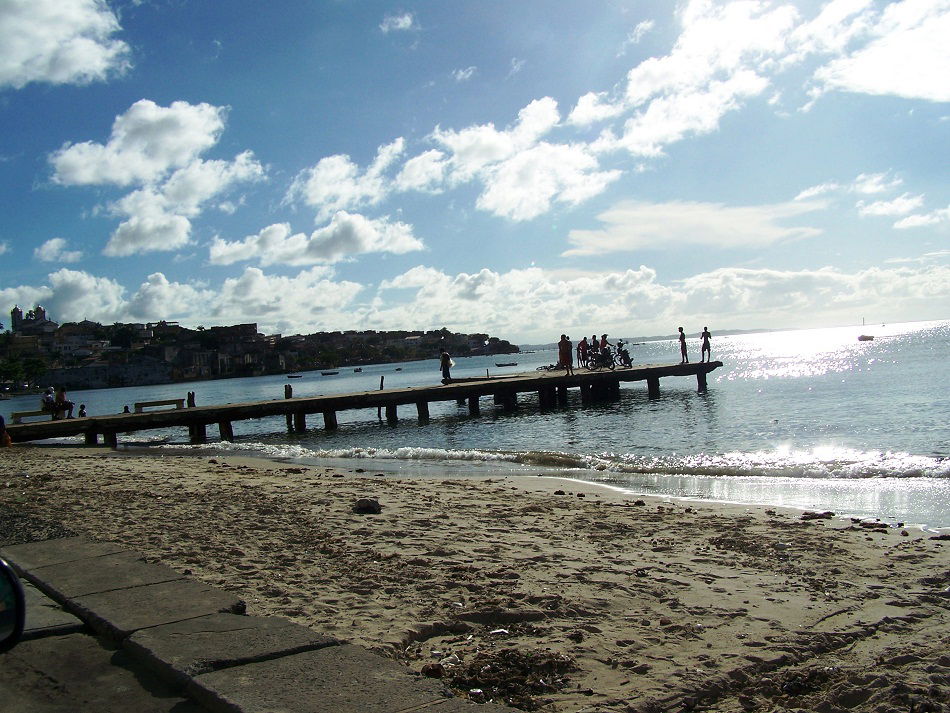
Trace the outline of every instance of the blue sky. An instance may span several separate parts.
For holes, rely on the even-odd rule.
[[[257,321],[264,332],[286,334],[339,329],[434,329],[484,331],[521,342],[553,341],[561,333],[627,335],[737,328],[813,326],[950,317],[950,0],[599,2],[362,2],[351,0],[210,3],[185,0],[0,0],[0,310],[43,304],[55,321],[177,321],[190,326]]]

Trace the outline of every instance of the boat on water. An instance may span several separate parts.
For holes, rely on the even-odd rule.
[[[302,378],[302,375],[300,374],[286,374],[287,378],[292,378],[290,379],[298,378]]]
[[[870,341],[874,340],[874,336],[872,335],[867,335],[863,334],[858,336],[858,341]]]
[[[358,373],[362,372],[362,368],[360,367],[353,369],[354,373]]]
[[[321,374],[325,376],[328,375],[334,375],[339,374],[339,371],[321,371]]]
[[[496,367],[506,367],[517,366],[519,362],[503,362],[499,363],[497,362],[495,363]]]

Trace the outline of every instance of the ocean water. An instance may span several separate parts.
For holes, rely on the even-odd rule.
[[[623,385],[620,400],[582,408],[579,393],[571,390],[568,408],[539,411],[536,398],[522,394],[517,412],[504,413],[485,398],[478,418],[452,402],[430,404],[431,422],[418,425],[414,407],[405,407],[396,426],[380,423],[375,409],[340,413],[338,431],[324,432],[320,417],[310,417],[313,430],[303,434],[287,435],[282,417],[235,423],[236,444],[210,444],[204,448],[252,453],[307,462],[375,460],[371,468],[442,477],[447,470],[466,473],[553,474],[599,482],[633,493],[795,507],[937,527],[950,527],[950,395],[941,366],[950,349],[950,320],[776,332],[718,337],[713,330],[713,357],[725,365],[710,374],[707,393],[697,393],[695,377],[662,378],[660,398],[649,399],[644,382]],[[135,401],[183,396],[195,390],[199,405],[283,398],[283,385],[290,382],[298,396],[377,389],[382,376],[386,388],[437,383],[440,377],[435,360],[340,369],[335,376],[306,371],[299,380],[276,376],[70,393],[75,403],[85,402],[90,415],[118,412]],[[456,359],[455,377],[528,371],[557,359],[553,350],[526,354]],[[630,346],[635,364],[678,363],[678,345],[669,339]],[[184,431],[129,435],[132,444],[169,449],[189,448]],[[0,402],[2,412],[33,408],[34,396]],[[698,342],[691,339],[691,357],[698,360]],[[859,334],[874,335],[873,341],[858,341]],[[517,367],[494,366],[516,360]]]

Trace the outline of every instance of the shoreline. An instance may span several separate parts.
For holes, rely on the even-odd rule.
[[[500,698],[517,696],[500,683],[522,681],[520,691],[542,710],[566,713],[677,710],[692,702],[714,711],[819,709],[875,712],[916,700],[950,699],[950,656],[941,653],[950,632],[950,542],[903,528],[868,526],[842,518],[803,519],[799,510],[634,496],[590,482],[522,475],[415,477],[375,468],[373,460],[315,465],[276,462],[242,455],[113,452],[105,449],[20,447],[0,451],[5,475],[0,478],[0,507],[60,523],[77,533],[122,544],[193,577],[240,594],[251,614],[278,615],[398,659],[417,672],[430,663],[465,692],[478,686]],[[472,671],[489,663],[505,681],[471,684]],[[353,513],[360,497],[375,498],[383,508],[377,516]]]

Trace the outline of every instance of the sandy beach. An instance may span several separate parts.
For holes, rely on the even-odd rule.
[[[279,615],[395,658],[415,670],[442,676],[461,693],[511,703],[524,710],[640,712],[693,710],[732,711],[950,711],[950,540],[893,523],[860,523],[840,518],[803,516],[802,512],[630,497],[589,484],[547,477],[417,478],[380,473],[369,460],[346,467],[294,466],[254,459],[117,453],[106,450],[17,446],[1,451],[0,506],[4,517],[30,516],[59,523],[75,533],[122,544],[192,576],[241,595],[250,614]],[[353,512],[359,498],[378,500],[379,514]]]

